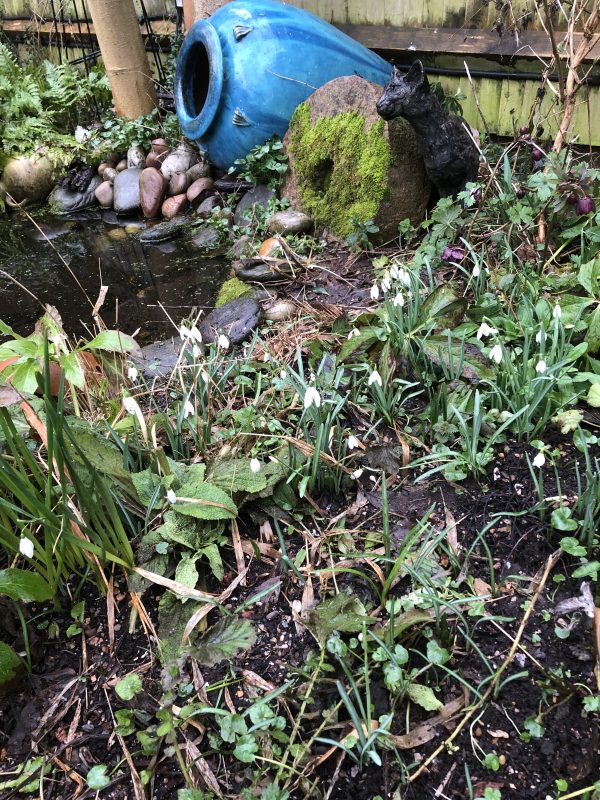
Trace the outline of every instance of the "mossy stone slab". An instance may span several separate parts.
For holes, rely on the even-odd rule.
[[[294,207],[310,215],[317,224],[340,236],[348,236],[358,225],[372,219],[380,230],[374,241],[383,242],[394,239],[398,234],[398,224],[407,217],[415,226],[424,219],[431,188],[413,129],[406,121],[399,119],[386,122],[376,113],[376,103],[382,93],[382,88],[355,75],[333,80],[317,90],[295,111],[284,139],[284,147],[289,159],[289,167],[282,191]]]

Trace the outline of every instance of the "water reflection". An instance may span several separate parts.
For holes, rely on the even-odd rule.
[[[139,341],[150,341],[175,332],[167,314],[177,323],[194,309],[212,308],[219,288],[227,276],[228,266],[224,260],[200,258],[182,238],[152,245],[138,241],[135,229],[140,227],[139,220],[124,220],[109,212],[92,211],[68,218],[38,216],[34,219],[39,229],[23,213],[0,218],[0,268],[22,286],[0,275],[0,318],[21,334],[28,334],[43,311],[42,304],[50,303],[59,309],[66,331],[76,335],[85,335],[92,324],[91,310],[98,297],[101,284],[110,288],[100,313],[108,327],[117,327],[129,334],[140,328]]]

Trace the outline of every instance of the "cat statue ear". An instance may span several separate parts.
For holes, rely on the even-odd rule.
[[[404,79],[416,87],[421,87],[425,88],[428,87],[428,83],[421,60],[417,60],[412,64]]]
[[[392,67],[392,71],[391,80],[396,83],[400,81],[403,77],[403,75],[395,64],[393,64]]]

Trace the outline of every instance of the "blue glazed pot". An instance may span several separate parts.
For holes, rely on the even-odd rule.
[[[196,22],[186,37],[179,56],[175,80],[175,100],[180,124],[185,136],[199,144],[217,167],[224,169],[275,134],[283,137],[295,108],[315,90],[334,78],[356,74],[382,86],[390,79],[391,67],[385,60],[311,13],[273,0],[235,0],[223,6],[207,20]]]

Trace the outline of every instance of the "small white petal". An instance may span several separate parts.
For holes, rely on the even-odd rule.
[[[192,339],[198,344],[202,344],[203,338],[202,340],[202,335],[195,324],[189,331],[190,337]]]
[[[377,284],[373,284],[370,291],[370,296],[372,300],[377,300],[379,297],[380,292]]]
[[[348,340],[350,340],[355,337],[359,337],[360,333],[359,329],[355,328],[353,328],[348,334]]]
[[[195,409],[193,404],[188,398],[183,405],[183,414],[184,420],[191,416],[195,414]]]
[[[382,291],[385,292],[389,291],[391,287],[391,278],[389,273],[387,273],[382,280],[381,285]]]
[[[198,345],[194,343],[192,347],[192,354],[194,359],[196,359],[200,357],[201,353],[201,349]]]
[[[543,374],[546,371],[547,367],[546,361],[542,359],[537,363],[535,368],[537,373]]]
[[[354,435],[350,435],[348,438],[347,442],[347,446],[350,451],[359,447],[359,440]]]
[[[123,405],[127,413],[132,415],[136,415],[141,414],[141,410],[137,402],[132,396],[127,396],[123,398]]]
[[[138,370],[134,367],[136,366],[129,366],[128,369],[128,378],[131,382],[135,383],[137,380],[138,374]]]
[[[403,307],[405,304],[405,299],[402,293],[398,293],[395,297],[393,301],[393,305],[396,307]]]
[[[286,380],[287,376],[287,372],[285,370],[281,370],[279,376],[281,381]]]
[[[558,319],[562,316],[562,311],[560,305],[557,303],[554,308],[552,314],[553,318]]]
[[[503,355],[502,347],[498,343],[491,348],[489,355],[489,358],[499,364],[501,363]]]
[[[389,274],[392,279],[397,280],[399,277],[399,271],[397,265],[393,264],[395,265],[392,265],[389,271]]]
[[[252,473],[259,473],[261,469],[261,465],[260,461],[256,458],[252,458],[250,462],[250,469]]]
[[[534,457],[533,462],[533,466],[539,468],[543,467],[546,461],[544,454],[542,452],[538,452],[536,456]]]
[[[182,341],[186,341],[187,339],[191,338],[192,334],[190,329],[188,329],[185,325],[181,325],[179,329],[179,334],[180,338]]]
[[[19,549],[20,553],[28,558],[32,558],[34,554],[34,544],[32,540],[27,537],[22,537],[19,541]]]
[[[269,362],[271,357],[269,353],[267,352],[266,351],[263,355],[262,360],[264,363],[268,363]]]
[[[167,500],[172,504],[176,502],[177,498],[176,494],[172,489],[168,489],[166,493]]]
[[[409,289],[411,285],[410,273],[404,268],[400,268],[398,271],[398,279]]]
[[[351,478],[355,480],[359,479],[362,475],[364,471],[362,468],[358,468],[360,469],[357,469],[351,473]]]
[[[230,344],[228,337],[223,334],[220,334],[217,341],[218,347],[224,350],[226,350],[229,348]]]
[[[490,326],[486,322],[482,322],[478,330],[476,335],[478,339],[492,335],[498,334],[498,330]]]
[[[377,370],[373,370],[369,377],[368,382],[368,387],[374,384],[378,384],[382,388],[382,378]]]
[[[320,408],[321,401],[321,397],[318,391],[315,387],[309,386],[305,392],[304,401],[304,408],[307,409],[313,405]]]

